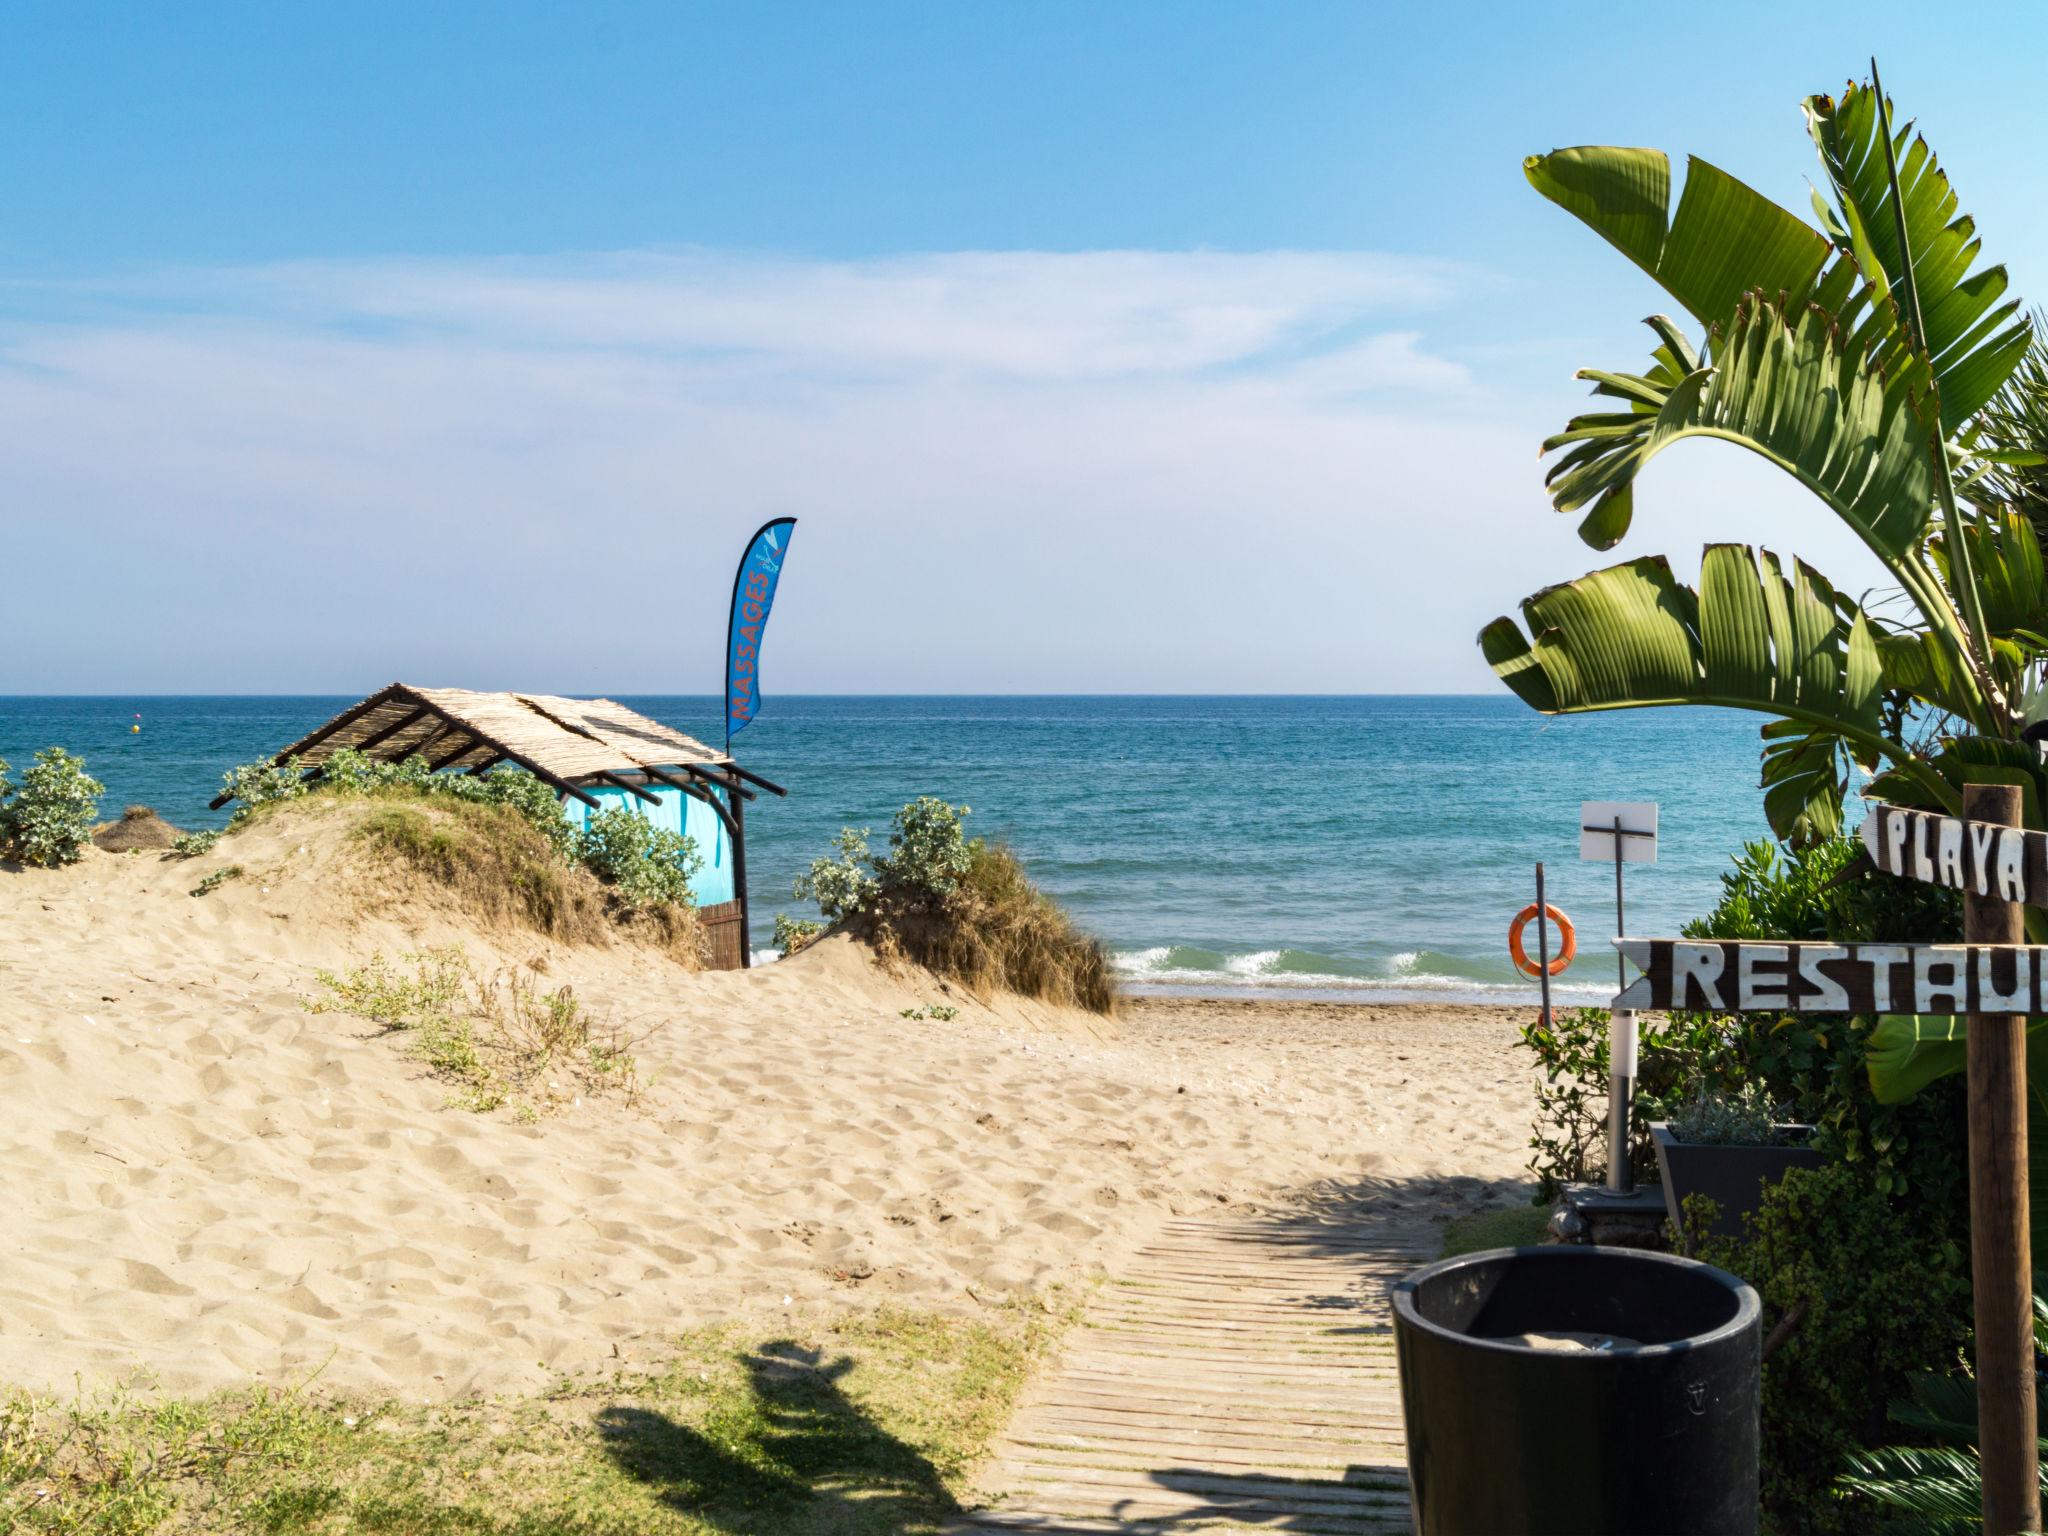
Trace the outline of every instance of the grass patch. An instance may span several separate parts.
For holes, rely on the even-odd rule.
[[[203,898],[229,881],[241,877],[245,872],[240,865],[231,865],[216,869],[201,879],[199,883],[189,893],[192,898]]]
[[[585,1095],[613,1097],[629,1105],[637,1100],[640,1086],[631,1040],[609,1022],[591,1018],[568,985],[544,992],[531,971],[514,970],[497,977],[480,976],[459,948],[447,947],[401,957],[413,968],[408,975],[379,955],[347,974],[316,973],[325,992],[304,1002],[309,1012],[349,1012],[407,1037],[411,1054],[452,1087],[448,1105],[483,1113],[509,1104],[520,1119],[535,1119]]]
[[[661,1375],[631,1383],[567,1384],[536,1399],[427,1407],[298,1391],[231,1393],[203,1400],[145,1401],[128,1392],[66,1407],[21,1395],[0,1399],[0,1529],[57,1536],[152,1536],[173,1532],[247,1531],[267,1536],[335,1536],[347,1532],[482,1536],[853,1536],[929,1532],[956,1509],[970,1472],[1009,1416],[1028,1373],[1071,1316],[1025,1302],[970,1319],[894,1309],[832,1325],[749,1337],[730,1327],[686,1335]]]
[[[1442,1258],[1505,1247],[1534,1246],[1545,1241],[1551,1209],[1547,1206],[1520,1206],[1482,1210],[1454,1219],[1445,1224]]]

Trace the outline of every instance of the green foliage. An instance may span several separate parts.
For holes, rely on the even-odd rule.
[[[937,1530],[957,1514],[973,1470],[1010,1416],[1032,1365],[1051,1349],[1071,1314],[1038,1301],[985,1308],[970,1318],[890,1307],[830,1322],[784,1313],[775,1331],[701,1328],[672,1340],[670,1356],[651,1372],[563,1381],[539,1396],[417,1401],[250,1388],[194,1400],[123,1390],[60,1401],[0,1389],[0,1530],[21,1536],[458,1536],[881,1536]]]
[[[1813,1146],[1829,1158],[1867,1167],[1880,1194],[1915,1194],[1933,1203],[1966,1202],[1961,1094],[1954,1082],[1939,1085],[1905,1104],[1881,1103],[1871,1088],[1869,1063],[1879,1021],[1861,1016],[1750,1013],[1735,1015],[1677,1014],[1667,1025],[1666,1039],[1692,1062],[1692,1073],[1671,1088],[1652,1092],[1639,1107],[1646,1117],[1673,1119],[1702,1094],[1723,1096],[1752,1091],[1783,1107],[1785,1117],[1816,1125]],[[1685,927],[1687,937],[1817,939],[1845,943],[1951,939],[1961,931],[1959,895],[1926,883],[1879,877],[1842,879],[1859,844],[1847,837],[1786,853],[1767,843],[1749,843],[1723,876],[1721,900],[1708,916]]]
[[[693,901],[689,881],[703,863],[692,839],[672,830],[658,827],[634,808],[614,806],[590,813],[575,839],[575,856],[603,880],[614,886],[629,905],[638,910],[662,906],[688,907]]]
[[[231,821],[237,825],[247,820],[262,807],[300,798],[308,792],[307,776],[294,758],[280,763],[267,760],[237,766],[223,775],[221,793],[238,802]]]
[[[230,865],[216,869],[203,878],[189,893],[194,898],[205,897],[227,882],[241,877],[245,873],[240,865]]]
[[[182,858],[200,857],[211,851],[218,842],[222,834],[219,829],[208,829],[180,835],[172,844],[170,853]]]
[[[0,842],[11,856],[31,866],[50,868],[78,862],[89,843],[104,786],[87,773],[82,759],[56,746],[40,751],[7,802],[0,805]],[[0,795],[6,792],[5,763],[0,763]]]
[[[1833,200],[1815,194],[1816,229],[1717,168],[1691,158],[1675,210],[1670,160],[1659,150],[1583,146],[1530,157],[1524,171],[1540,193],[1585,223],[1667,290],[1699,328],[1652,316],[1655,347],[1640,371],[1582,369],[1599,402],[1544,443],[1554,505],[1583,515],[1581,538],[1605,550],[1629,533],[1640,476],[1662,449],[1694,435],[1745,449],[1797,482],[1858,536],[1888,571],[1903,602],[1869,615],[1814,572],[1743,546],[1709,545],[1696,589],[1677,583],[1663,559],[1648,556],[1541,591],[1481,632],[1481,649],[1502,680],[1535,709],[1557,713],[1684,704],[1744,708],[1773,718],[1761,731],[1765,811],[1777,836],[1801,845],[1838,836],[1852,767],[1886,764],[1885,797],[1957,812],[1961,777],[1938,770],[1939,732],[1959,731],[1958,742],[2015,750],[2048,666],[2048,583],[2034,526],[2039,479],[2012,471],[2042,466],[2039,348],[1999,266],[1980,266],[1977,233],[1927,142],[1889,120],[1874,82],[1803,103]],[[2028,752],[1998,769],[2044,791],[2044,765]],[[1906,740],[1907,719],[1932,723],[1927,742]]]
[[[1867,1167],[1838,1163],[1815,1169],[1793,1169],[1769,1191],[1740,1239],[1703,1236],[1711,1201],[1689,1200],[1687,1215],[1700,1258],[1740,1276],[1756,1287],[1765,1305],[1767,1332],[1790,1317],[1791,1333],[1765,1363],[1763,1387],[1763,1492],[1774,1530],[1828,1532],[1851,1529],[1829,1487],[1851,1458],[1881,1432],[1885,1405],[1913,1372],[1955,1366],[1967,1335],[1970,1295],[1964,1207],[1935,1208],[1924,1198],[1904,1202],[1879,1191]]]
[[[315,794],[385,798],[419,797],[509,807],[541,834],[564,863],[581,863],[617,891],[624,904],[635,911],[692,905],[689,880],[703,864],[692,839],[655,826],[630,807],[614,806],[594,811],[580,830],[568,822],[554,788],[522,769],[503,764],[482,775],[432,771],[424,758],[414,755],[397,764],[380,760],[349,747],[334,752],[316,769],[306,769],[295,760],[246,764],[223,776],[223,790],[239,799],[234,824],[243,824],[269,806]]]
[[[1010,849],[965,837],[961,823],[970,810],[927,795],[896,812],[887,853],[872,854],[866,829],[843,828],[834,841],[835,855],[818,859],[795,883],[794,894],[814,899],[828,922],[859,920],[885,953],[903,952],[927,967],[964,980],[976,992],[997,988],[1108,1014],[1116,1008],[1116,993],[1109,958],[1098,942],[1076,929],[1068,915],[1030,881]]]
[[[459,947],[443,947],[401,957],[412,967],[410,975],[395,968],[381,954],[348,973],[317,972],[324,993],[305,1002],[308,1012],[344,1012],[376,1022],[388,1033],[406,1035],[411,1054],[451,1088],[446,1105],[482,1113],[510,1104],[518,1118],[532,1120],[586,1094],[611,1094],[631,1104],[640,1091],[632,1045],[616,1028],[591,1018],[569,986],[543,991],[531,975],[516,971],[493,979],[478,974]]]
[[[825,930],[826,924],[820,921],[795,918],[779,911],[774,917],[772,944],[785,958],[801,950]]]
[[[1787,1119],[1788,1108],[1771,1100],[1761,1084],[1753,1082],[1738,1089],[1714,1091],[1704,1089],[1670,1116],[1670,1129],[1676,1140],[1699,1145],[1749,1146],[1762,1147],[1776,1145],[1783,1139],[1777,1127]]]
[[[1606,1172],[1609,1077],[1609,1013],[1601,1008],[1557,1010],[1548,1025],[1539,1018],[1523,1028],[1519,1043],[1534,1054],[1545,1078],[1535,1093],[1537,1117],[1530,1142],[1532,1155],[1527,1165],[1538,1179],[1537,1203],[1553,1203],[1564,1185],[1604,1180]],[[1692,1080],[1692,1059],[1669,1039],[1668,1028],[1647,1017],[1639,1019],[1637,1102],[1654,1105],[1664,1097],[1679,1094]],[[1639,1112],[1633,1121],[1629,1161],[1637,1178],[1654,1179],[1657,1163],[1648,1127],[1653,1115]]]
[[[1905,1396],[1892,1399],[1889,1412],[1892,1422],[1926,1443],[1891,1446],[1850,1455],[1835,1488],[1861,1513],[1866,1509],[1877,1516],[1877,1528],[1887,1536],[1931,1536],[1935,1533],[1973,1533],[1981,1530],[1982,1478],[1978,1447],[1977,1383],[1970,1375],[1922,1372],[1907,1379]],[[2036,1350],[2048,1349],[2048,1306],[2038,1294],[2034,1300]],[[2048,1425],[2048,1392],[2036,1377],[2036,1422]],[[2048,1439],[2038,1445],[2041,1492],[2048,1496]]]
[[[958,1009],[948,1005],[932,1004],[900,1010],[900,1016],[911,1021],[927,1021],[949,1022],[958,1016]]]
[[[868,829],[842,828],[832,841],[836,854],[815,859],[807,871],[795,880],[792,894],[799,899],[815,900],[827,923],[835,923],[869,909],[881,888],[871,869],[873,861],[868,842]]]
[[[814,900],[829,923],[874,910],[882,902],[904,911],[933,912],[942,908],[971,870],[981,843],[965,839],[962,823],[970,808],[925,795],[896,811],[887,853],[871,853],[868,829],[843,828],[834,840],[835,855],[817,859],[795,883],[794,895]]]
[[[956,890],[973,865],[979,844],[966,841],[961,824],[970,807],[951,805],[937,797],[923,796],[897,810],[890,838],[890,851],[873,859],[874,871],[881,888],[897,898],[929,910],[942,905]]]

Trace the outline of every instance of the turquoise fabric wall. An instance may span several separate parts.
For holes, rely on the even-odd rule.
[[[626,789],[609,786],[585,786],[587,792],[608,809],[618,804],[645,817],[658,827],[679,832],[693,841],[703,863],[690,884],[698,906],[710,906],[735,899],[732,849],[725,827],[711,806],[675,788],[651,784],[647,787],[661,802],[653,806]],[[564,812],[573,825],[581,828],[590,812],[580,800],[564,798]]]

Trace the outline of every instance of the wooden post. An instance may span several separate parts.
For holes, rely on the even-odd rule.
[[[1989,1536],[2040,1531],[2027,1153],[2025,1015],[1971,1014],[1967,1026],[1967,1091],[1970,1206],[1984,1532]],[[1964,891],[1964,939],[1971,943],[2024,944],[2022,905],[1977,892],[1973,885]],[[2013,828],[2021,825],[2021,790],[2007,785],[1965,785],[1964,820]]]
[[[740,955],[743,969],[751,967],[750,915],[745,856],[744,823],[744,800],[736,779],[731,786],[734,791],[728,799],[732,822],[731,829],[735,896],[740,906]]]

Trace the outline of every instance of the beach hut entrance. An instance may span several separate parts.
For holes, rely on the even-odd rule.
[[[627,804],[655,823],[693,838],[704,864],[691,881],[713,968],[740,969],[750,964],[744,810],[759,789],[783,797],[785,789],[741,767],[729,755],[608,699],[581,700],[547,695],[427,688],[395,683],[371,695],[275,755],[277,765],[292,759],[315,774],[334,753],[348,747],[389,763],[421,756],[433,770],[480,774],[504,762],[526,769],[556,790],[571,821],[580,826],[592,812]],[[232,798],[224,794],[211,803],[216,810]]]

